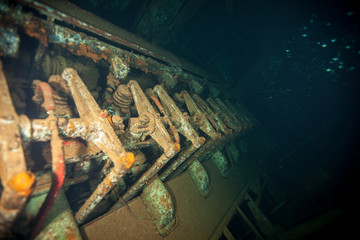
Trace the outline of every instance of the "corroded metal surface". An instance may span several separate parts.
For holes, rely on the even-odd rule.
[[[65,195],[63,191],[60,191],[59,195],[52,208],[48,215],[43,228],[40,232],[35,239],[38,240],[45,240],[58,239],[67,240],[65,239],[81,240],[82,238],[76,222],[74,218],[68,202]],[[37,216],[40,206],[44,203],[45,195],[39,195],[31,199],[27,205],[26,210],[27,216]]]
[[[166,236],[175,226],[176,220],[175,215],[175,211],[174,206],[172,202],[171,196],[160,179],[156,175],[151,181],[144,189],[141,195],[141,198],[145,205],[148,212],[151,217],[154,224],[157,230],[161,236]]]
[[[65,69],[62,75],[64,79],[68,82],[69,86],[80,116],[89,132],[95,132],[94,137],[90,140],[93,142],[102,150],[106,153],[113,162],[114,166],[112,170],[98,186],[87,201],[82,206],[76,214],[76,218],[79,224],[83,223],[88,215],[93,211],[96,206],[114,186],[121,176],[122,176],[130,169],[134,162],[134,155],[125,151],[120,141],[115,134],[109,122],[106,118],[107,116],[102,112],[82,81],[74,69]]]
[[[80,116],[89,132],[96,132],[91,140],[93,142],[102,150],[107,154],[114,164],[115,171],[119,174],[125,174],[134,162],[133,154],[125,151],[120,141],[115,134],[109,122],[106,118],[107,116],[103,113],[90,93],[74,69],[68,68],[63,71],[62,76],[68,83]]]
[[[15,57],[17,56],[20,43],[20,39],[17,33],[12,29],[7,29],[0,26],[0,56],[6,56]]]
[[[189,174],[195,185],[198,189],[202,197],[206,198],[210,192],[210,184],[209,177],[206,170],[205,169],[201,163],[197,160],[196,160],[192,162],[187,171],[188,175]]]
[[[0,90],[1,94],[0,99],[0,107],[1,111],[0,122],[0,147],[1,151],[0,160],[0,174],[3,190],[1,194],[0,207],[0,238],[6,238],[11,236],[11,228],[16,217],[25,204],[28,197],[32,192],[35,181],[35,177],[31,172],[27,172],[26,164],[18,124],[19,124],[19,120],[12,103],[6,79],[2,69],[2,63],[0,60]]]
[[[117,184],[120,178],[120,176],[113,169],[97,187],[95,191],[92,194],[76,213],[75,216],[76,220],[78,224],[83,224],[87,219],[87,218],[95,208],[103,199],[108,192]]]
[[[211,157],[211,159],[215,164],[219,170],[221,174],[223,177],[227,177],[229,172],[229,167],[230,169],[229,163],[226,158],[221,151],[216,151]]]
[[[151,89],[147,89],[146,92],[147,96],[152,100],[161,114],[162,118],[164,123],[169,126],[170,131],[172,135],[175,140],[176,144],[179,144],[180,146],[180,139],[179,134],[177,130],[174,125],[165,112],[164,108],[160,101]]]
[[[156,85],[154,88],[154,92],[158,95],[164,107],[164,110],[167,115],[174,124],[177,130],[189,140],[190,140],[195,147],[198,148],[202,145],[203,140],[201,140],[196,132],[190,124],[187,119],[182,113],[180,110],[161,85]]]
[[[220,136],[214,129],[204,114],[198,107],[187,91],[183,91],[182,90],[181,95],[184,99],[187,107],[192,117],[192,120],[193,124],[199,126],[200,129],[210,137],[210,138],[215,139],[219,138]]]
[[[168,162],[170,158],[167,157],[164,152],[164,154],[162,154],[150,168],[132,185],[130,189],[129,189],[124,193],[119,201],[115,203],[112,209],[115,209],[120,207],[124,205],[124,202],[131,200],[134,196],[139,193],[145,185],[149,183],[149,182],[164,165]]]
[[[180,153],[177,159],[172,162],[170,166],[168,166],[164,172],[160,175],[161,180],[165,181],[170,174],[171,174],[183,164],[198,148],[193,145],[192,145]],[[205,140],[203,137],[203,142],[205,142]]]
[[[47,119],[49,122],[49,127],[51,131],[51,146],[52,152],[51,150],[52,158],[52,184],[49,192],[43,204],[40,209],[39,213],[35,221],[35,224],[31,232],[31,239],[37,236],[44,222],[46,217],[52,206],[59,194],[64,182],[65,176],[65,165],[63,145],[63,140],[59,136],[58,128],[57,124],[58,120],[55,116],[53,110],[49,110],[49,116]],[[44,104],[44,107],[48,107],[52,104]],[[45,103],[45,96],[44,101]]]
[[[205,101],[201,99],[198,95],[195,94],[193,97],[200,109],[201,109],[210,121],[211,118],[211,122],[217,131],[220,131],[226,135],[231,134],[231,129],[228,129],[227,127],[221,120],[212,110]]]
[[[204,97],[208,89],[206,73],[197,70],[170,55],[154,52],[144,46],[125,41],[119,34],[103,29],[96,23],[77,18],[81,15],[94,19],[98,18],[82,11],[76,18],[60,7],[45,5],[43,1],[28,0],[25,5],[50,17],[46,20],[42,19],[32,11],[24,11],[15,3],[0,10],[13,25],[25,34],[17,34],[22,40],[28,36],[36,38],[39,44],[34,59],[34,69],[30,75],[40,79],[48,79],[49,84],[36,80],[32,86],[35,91],[34,101],[46,109],[49,119],[30,119],[24,115],[18,118],[12,105],[9,92],[5,90],[3,76],[1,80],[1,108],[5,109],[0,117],[0,127],[11,126],[16,134],[0,135],[2,155],[0,169],[3,188],[0,210],[0,221],[7,219],[7,225],[0,230],[9,231],[12,222],[21,206],[16,204],[19,192],[25,193],[18,199],[24,201],[33,188],[34,175],[26,171],[25,161],[21,147],[25,148],[30,164],[45,172],[49,167],[52,153],[55,178],[53,186],[58,186],[57,191],[50,191],[49,198],[55,199],[62,182],[73,184],[84,182],[69,189],[67,193],[71,195],[69,199],[76,209],[80,208],[76,214],[76,221],[82,224],[103,212],[116,202],[113,208],[118,208],[138,195],[143,190],[144,199],[151,198],[149,209],[156,208],[162,213],[150,213],[156,221],[157,228],[163,236],[173,225],[174,210],[170,197],[163,186],[161,181],[177,175],[187,169],[202,195],[206,197],[209,191],[209,178],[201,163],[257,123],[254,117],[241,105],[218,99],[203,101],[198,94]],[[32,159],[32,142],[46,142],[51,141],[51,146],[47,143],[39,143],[40,152],[45,162],[40,159]],[[229,166],[224,156],[217,157],[221,160],[216,162],[223,176],[227,174]],[[27,178],[27,188],[17,188],[17,180]],[[36,194],[49,191],[49,178]],[[58,174],[58,168],[64,173],[65,163],[67,172],[68,181]],[[100,80],[100,72],[107,74],[106,84]],[[33,238],[42,224],[33,227]],[[45,118],[47,114],[43,111],[34,114],[39,114],[40,118]],[[135,151],[138,158],[134,167],[134,156],[130,151]],[[77,26],[76,31],[60,21]],[[51,233],[41,236],[46,237],[62,236]],[[21,163],[14,167],[12,162],[20,159]],[[9,172],[16,168],[16,179]],[[112,190],[120,181],[122,188]],[[3,163],[12,157],[11,164]],[[170,97],[168,92],[172,94],[177,91],[182,91]],[[62,167],[56,166],[59,161],[63,163]],[[118,201],[120,194],[124,191],[122,199]],[[66,238],[72,237],[65,232]],[[54,224],[60,228],[65,226]],[[130,48],[123,49],[124,45]],[[115,42],[121,44],[111,45]]]
[[[63,4],[59,4],[55,1],[44,0],[40,1],[28,0],[25,4],[39,11],[43,14],[75,26],[105,38],[115,43],[126,47],[145,55],[174,66],[178,66],[186,71],[194,73],[194,77],[198,75],[204,78],[216,81],[217,78],[210,73],[206,72],[190,63],[189,63],[158,47],[137,37],[132,34],[97,17],[87,12],[86,12],[74,5]]]
[[[144,121],[147,122],[147,130],[146,134],[150,135],[164,150],[164,153],[170,158],[180,151],[180,146],[178,143],[174,143],[171,139],[166,129],[160,119],[142,90],[136,81],[129,81],[128,85],[131,90],[136,107],[139,114],[139,118],[140,122]]]

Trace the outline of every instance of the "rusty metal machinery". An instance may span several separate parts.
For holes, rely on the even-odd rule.
[[[129,35],[124,39],[99,27],[75,18],[40,1],[10,2],[2,1],[0,8],[0,54],[2,58],[0,74],[1,106],[0,127],[0,162],[1,184],[0,219],[0,239],[26,237],[33,239],[54,238],[82,238],[77,227],[103,214],[109,210],[121,207],[136,196],[141,197],[160,235],[165,236],[176,226],[173,202],[163,183],[186,170],[205,199],[211,190],[209,178],[201,162],[210,159],[219,167],[219,174],[226,177],[231,166],[237,163],[238,151],[232,142],[257,125],[257,121],[243,105],[206,94],[209,81],[219,81],[182,60],[175,59],[163,50],[147,48],[147,44],[135,40]],[[61,218],[48,218],[50,214],[61,215]],[[221,152],[225,145],[227,155]],[[60,214],[56,209],[63,209]]]

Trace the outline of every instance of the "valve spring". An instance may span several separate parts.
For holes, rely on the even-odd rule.
[[[132,95],[127,85],[121,84],[123,85],[119,85],[117,89],[114,93],[112,97],[113,103],[117,106],[122,109],[128,109],[131,104],[133,100]]]

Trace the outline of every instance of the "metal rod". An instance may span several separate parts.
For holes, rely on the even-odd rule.
[[[19,129],[19,118],[13,105],[8,86],[2,67],[2,63],[0,59],[0,107],[1,111],[0,118],[0,175],[3,188],[0,201],[0,239],[5,239],[12,238],[11,229],[18,214],[25,204],[28,198],[32,192],[35,181],[35,175],[27,171],[26,163],[22,145],[21,135]]]
[[[190,157],[198,148],[193,145],[192,145],[189,147],[184,151],[180,153],[177,159],[173,161],[169,167],[160,175],[160,179],[163,181],[165,181],[169,175],[177,169],[180,165],[184,163],[184,161]],[[202,144],[205,143],[205,138],[202,137]]]
[[[130,200],[148,183],[163,166],[170,160],[172,156],[168,157],[167,157],[165,153],[163,153],[150,168],[146,171],[130,189],[125,192],[119,201],[115,203],[113,207],[110,209],[115,209],[119,208],[124,205],[124,202],[126,202]]]
[[[47,196],[42,206],[41,207],[36,219],[34,227],[33,227],[30,235],[30,239],[34,239],[38,234],[45,220],[47,215],[56,199],[61,189],[64,182],[65,174],[65,166],[63,146],[63,142],[59,135],[57,123],[58,121],[57,116],[56,118],[52,109],[49,113],[48,121],[50,126],[51,132],[52,138],[51,136],[52,168],[52,183],[50,191]]]
[[[108,193],[118,182],[122,175],[118,175],[114,169],[113,168],[110,172],[104,179],[97,187],[95,191],[92,194],[75,214],[75,218],[78,224],[83,224],[87,219],[90,214],[103,199]]]

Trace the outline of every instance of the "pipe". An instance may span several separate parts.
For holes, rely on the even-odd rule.
[[[92,194],[80,208],[75,214],[75,218],[78,224],[82,224],[86,221],[88,220],[89,214],[93,212],[96,207],[103,199],[112,188],[118,183],[121,176],[119,175],[112,169],[110,172],[104,179],[97,187],[95,191]]]
[[[148,183],[155,175],[175,154],[175,151],[172,156],[167,157],[165,153],[163,153],[149,169],[141,176],[135,184],[133,184],[131,188],[125,192],[119,201],[117,201],[111,209],[115,209],[119,208],[124,205],[124,202],[126,202],[130,200]]]
[[[192,145],[184,151],[180,153],[179,157],[171,163],[171,165],[160,175],[160,179],[163,181],[165,181],[170,174],[174,171],[187,159],[200,147],[194,147],[196,146]],[[205,142],[205,138],[201,137],[201,144],[202,146]]]
[[[30,239],[34,239],[38,234],[45,220],[47,215],[56,199],[61,189],[64,182],[65,176],[65,166],[63,146],[63,141],[59,136],[58,123],[58,119],[54,113],[55,108],[55,104],[53,96],[53,91],[49,84],[38,80],[34,80],[32,84],[36,86],[34,98],[33,96],[34,101],[39,102],[43,101],[42,108],[43,106],[49,115],[46,121],[47,121],[49,128],[51,132],[51,138],[50,145],[51,143],[52,163],[52,183],[50,191],[47,196],[36,218],[34,226],[30,234]]]
[[[30,234],[30,239],[34,239],[39,233],[48,213],[50,210],[57,197],[58,196],[64,182],[65,174],[65,166],[63,146],[63,142],[59,135],[57,123],[58,121],[57,117],[55,117],[53,110],[50,110],[48,119],[52,137],[51,136],[52,162],[52,183],[50,191],[47,196],[43,204],[40,209],[35,221],[35,224]]]

